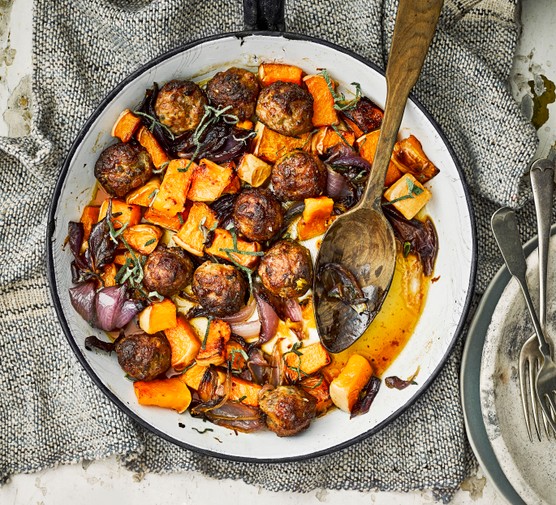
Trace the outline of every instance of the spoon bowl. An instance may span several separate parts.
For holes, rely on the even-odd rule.
[[[395,267],[395,240],[393,232],[383,213],[375,210],[358,207],[346,215],[349,225],[344,221],[336,220],[327,231],[327,240],[323,241],[319,253],[320,270],[316,270],[316,275],[319,279],[314,294],[315,306],[319,308],[316,313],[317,324],[323,344],[331,353],[341,352],[354,342],[353,335],[362,335],[380,309],[390,286]],[[331,265],[349,265],[349,270],[357,280],[366,302],[354,307],[346,305],[344,301],[327,295],[326,269],[321,266]]]

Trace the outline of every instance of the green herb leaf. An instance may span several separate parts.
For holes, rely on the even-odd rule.
[[[406,257],[408,256],[411,251],[411,243],[407,241],[405,241],[403,245],[403,256]]]
[[[146,113],[139,111],[134,111],[134,114],[144,117],[150,121],[151,123],[148,129],[152,132],[154,128],[155,125],[158,125],[166,131],[171,139],[171,140],[175,140],[175,136],[169,127],[165,125],[158,120],[154,117]]]
[[[154,244],[156,241],[156,239],[154,238],[150,239],[144,244],[144,247],[148,247],[150,245]]]

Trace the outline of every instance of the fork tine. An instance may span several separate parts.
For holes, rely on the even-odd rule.
[[[556,423],[554,420],[556,417],[556,405],[553,399],[549,394],[545,393],[543,400],[544,404],[547,409],[551,414],[550,416],[546,416],[547,421],[551,425],[552,429],[556,432]]]
[[[551,440],[552,436],[556,436],[556,432],[553,427],[549,422],[546,415],[543,410],[542,415],[543,423],[545,432],[548,440]]]
[[[520,371],[519,375],[520,389],[522,403],[522,407],[523,411],[528,435],[531,442],[533,442],[532,432],[531,429],[529,411],[530,411],[529,404],[529,394],[527,390],[527,372],[524,368],[530,369],[527,365],[529,363],[528,360],[522,362],[520,357]]]
[[[538,412],[539,410],[539,406],[537,401],[536,394],[535,386],[537,374],[540,367],[540,362],[537,357],[533,362],[530,360],[527,361],[528,366],[529,396],[531,404],[531,408],[533,415],[534,424],[538,440],[541,441],[541,432]]]

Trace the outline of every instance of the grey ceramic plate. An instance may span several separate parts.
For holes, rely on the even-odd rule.
[[[527,504],[556,505],[556,469],[554,453],[556,445],[545,437],[540,441],[535,438],[531,442],[528,437],[520,400],[518,365],[519,353],[522,345],[533,331],[522,293],[516,281],[512,280],[507,285],[493,313],[485,339],[481,363],[480,380],[481,410],[488,438],[499,464],[513,487]],[[547,335],[549,339],[555,335],[556,300],[554,286],[556,282],[556,270],[553,262],[548,266],[547,301]],[[538,299],[538,255],[534,252],[527,258],[528,272],[528,283],[534,300]],[[549,255],[556,258],[556,240],[551,240]]]
[[[511,277],[505,266],[498,271],[485,292],[474,316],[466,341],[462,360],[461,375],[461,390],[465,424],[469,440],[475,455],[489,480],[497,490],[509,503],[522,505],[525,503],[505,476],[493,450],[487,434],[481,411],[480,384],[481,359],[486,335],[496,307]],[[536,236],[524,246],[526,256],[530,255],[538,245]],[[556,235],[556,224],[551,229],[551,235]]]

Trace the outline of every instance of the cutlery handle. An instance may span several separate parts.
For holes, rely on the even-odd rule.
[[[541,159],[535,161],[532,165],[530,171],[530,176],[533,195],[535,204],[538,232],[539,281],[539,318],[541,326],[544,328],[546,323],[547,295],[547,278],[548,256],[550,237],[550,231],[554,185],[554,163],[547,159]]]
[[[533,324],[535,331],[539,341],[539,346],[541,353],[545,356],[550,356],[550,349],[545,337],[530,296],[526,280],[526,274],[527,266],[517,226],[517,221],[514,211],[508,208],[501,208],[493,214],[491,221],[491,226],[497,243],[499,247],[506,265],[511,275],[516,278],[523,293]]]

